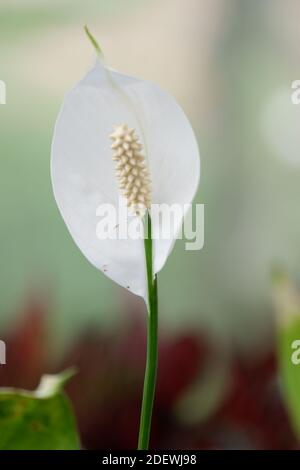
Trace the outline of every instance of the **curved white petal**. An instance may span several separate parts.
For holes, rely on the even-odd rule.
[[[152,203],[157,204],[186,204],[192,201],[199,182],[199,158],[197,144],[191,127],[183,112],[172,97],[149,82],[126,76],[106,68],[97,60],[96,65],[66,96],[56,123],[52,145],[51,168],[52,182],[56,200],[62,215],[76,244],[91,263],[116,282],[138,295],[147,298],[147,289],[143,240],[101,240],[96,236],[97,219],[97,209],[101,204],[110,203],[117,207],[119,195],[110,145],[109,136],[115,125],[125,123],[134,128],[144,145],[152,182]],[[174,237],[167,240],[155,240],[154,249],[154,271],[158,272],[163,266],[174,243]],[[178,221],[174,233],[180,228],[182,221]]]

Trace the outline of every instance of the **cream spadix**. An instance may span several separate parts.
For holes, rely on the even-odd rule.
[[[98,58],[96,64],[88,74],[66,95],[56,123],[52,145],[51,170],[53,188],[58,207],[75,242],[89,261],[113,280],[138,295],[147,298],[147,286],[143,240],[121,239],[99,239],[96,234],[98,206],[108,203],[114,205],[119,216],[119,199],[121,191],[134,215],[128,217],[140,216],[153,204],[190,204],[198,187],[200,164],[197,143],[191,127],[185,115],[172,96],[150,82],[121,74],[106,67]],[[153,240],[153,268],[154,274],[162,269],[173,246],[176,236],[183,221],[177,219],[171,238]],[[164,224],[164,220],[152,220],[152,231],[161,232],[155,224]]]
[[[123,196],[126,198],[128,207],[132,209],[132,212],[138,216],[144,216],[148,208],[150,211],[151,199],[150,181],[149,172],[142,152],[142,146],[134,129],[129,129],[127,124],[116,126],[114,133],[109,135],[113,142],[111,146],[113,150],[113,159],[116,163],[116,175],[119,181],[119,188]]]

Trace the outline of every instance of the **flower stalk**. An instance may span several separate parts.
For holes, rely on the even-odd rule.
[[[147,213],[145,224],[145,230],[146,230],[144,242],[146,264],[147,272],[148,294],[148,306],[147,329],[147,351],[142,403],[140,419],[140,424],[138,444],[138,450],[147,450],[149,446],[151,427],[153,406],[155,393],[157,369],[158,349],[158,307],[157,284],[157,275],[153,276],[153,249],[151,225],[151,219],[149,213]]]

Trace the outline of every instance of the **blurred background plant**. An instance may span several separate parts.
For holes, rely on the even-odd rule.
[[[276,338],[278,329],[270,299],[269,281],[270,265],[278,259],[298,281],[300,274],[299,174],[300,170],[300,106],[291,105],[291,82],[299,77],[299,2],[295,0],[255,0],[248,2],[237,0],[125,0],[71,0],[2,0],[0,8],[1,78],[7,85],[7,104],[0,106],[1,140],[0,204],[1,216],[0,249],[0,338],[8,341],[7,364],[0,367],[0,384],[34,389],[42,374],[75,364],[80,371],[67,388],[76,409],[83,445],[89,448],[122,448],[135,446],[144,357],[143,303],[112,283],[89,265],[74,245],[57,211],[51,189],[49,173],[49,155],[54,122],[64,92],[82,76],[93,61],[93,54],[81,27],[87,22],[99,39],[107,60],[114,68],[155,82],[175,95],[189,117],[197,134],[202,158],[202,180],[196,201],[206,204],[205,248],[199,252],[186,252],[180,241],[160,277],[160,313],[161,339],[160,366],[152,445],[160,448],[297,448],[297,440],[284,410],[276,356]]]

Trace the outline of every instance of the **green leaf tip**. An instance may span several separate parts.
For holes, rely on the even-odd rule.
[[[102,50],[99,45],[95,38],[94,37],[89,30],[87,25],[84,26],[84,31],[86,32],[87,36],[94,48],[96,52],[99,57],[103,58],[103,54]]]
[[[290,327],[288,326],[295,322],[299,323],[300,319],[300,293],[298,287],[288,273],[280,267],[276,267],[273,271],[271,278],[272,284],[272,288],[271,292],[276,315],[279,329]]]
[[[35,392],[36,396],[41,398],[44,397],[48,397],[60,392],[64,386],[76,373],[76,368],[71,367],[73,368],[69,368],[58,374],[52,375],[46,375],[42,376],[41,380]]]
[[[47,374],[42,376],[40,382],[38,386],[34,391],[5,387],[4,388],[0,387],[0,395],[21,395],[25,397],[38,398],[43,399],[47,399],[52,397],[61,392],[66,383],[77,373],[77,369],[75,367],[71,367],[57,374]]]

